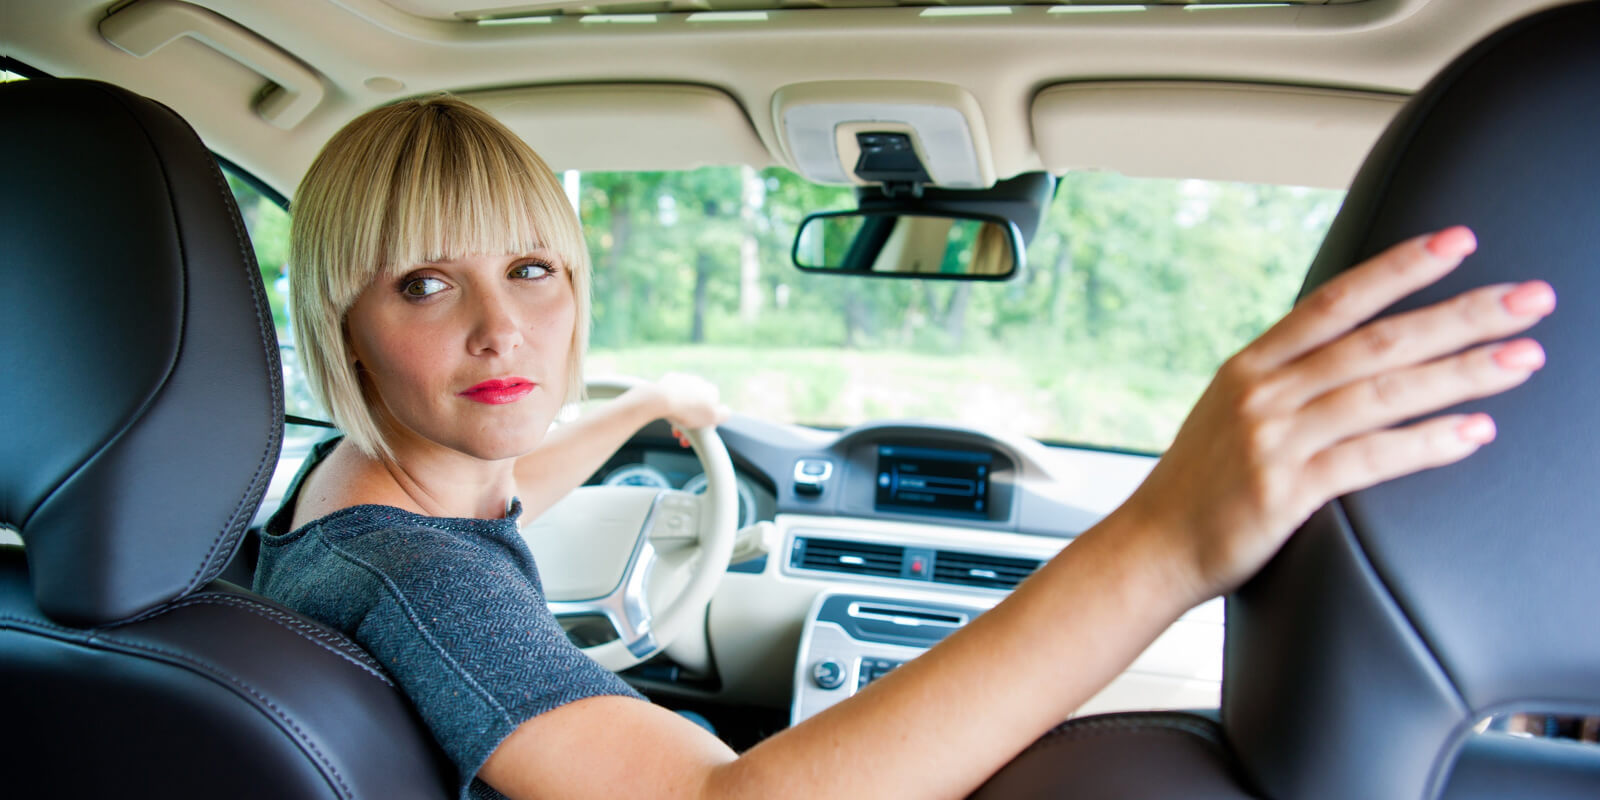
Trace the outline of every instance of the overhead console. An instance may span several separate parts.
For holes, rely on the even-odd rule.
[[[774,94],[772,104],[773,121],[791,163],[802,176],[817,183],[866,185],[873,182],[874,174],[861,175],[860,167],[871,162],[874,149],[907,149],[925,169],[929,184],[948,188],[977,189],[993,185],[997,177],[981,108],[970,92],[958,86],[934,82],[853,80],[809,82],[784,86]]]

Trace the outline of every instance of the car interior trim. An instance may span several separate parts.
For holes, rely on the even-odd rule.
[[[610,83],[561,86],[533,86],[460,93],[461,98],[490,112],[530,144],[555,170],[637,170],[653,168],[656,162],[649,152],[660,148],[674,153],[685,168],[731,164],[764,166],[773,162],[741,106],[724,91],[704,86],[666,83]],[[629,141],[635,131],[650,138],[650,148],[633,147]],[[595,148],[595,142],[610,142],[609,148]]]
[[[188,37],[209,47],[261,75],[269,82],[257,96],[253,106],[264,120],[279,128],[292,129],[307,117],[323,100],[325,92],[321,77],[292,56],[226,18],[198,6],[176,0],[137,0],[121,6],[99,23],[99,32],[106,41],[130,55],[143,59],[180,38]]]
[[[1345,188],[1374,142],[1407,98],[1403,94],[1262,84],[1150,81],[1064,83],[1043,88],[1030,104],[1033,135],[1046,169],[1056,173],[1114,163],[1124,175],[1274,182],[1294,185]],[[1160,150],[1135,145],[1148,130],[1182,130],[1182,145]],[[1302,158],[1306,152],[1316,152],[1317,158]]]

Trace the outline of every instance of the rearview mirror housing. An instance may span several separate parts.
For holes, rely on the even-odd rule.
[[[995,281],[1010,279],[1024,263],[1024,244],[1017,225],[1000,216],[932,210],[903,211],[880,209],[810,214],[801,222],[792,251],[793,262],[802,271],[877,277]]]

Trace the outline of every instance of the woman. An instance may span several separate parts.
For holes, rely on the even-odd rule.
[[[527,146],[491,119],[456,100],[437,98],[380,109],[350,123],[319,155],[295,197],[293,301],[307,372],[347,437],[306,479],[263,547],[260,590],[353,636],[389,668],[461,771],[464,794],[480,781],[512,797],[962,796],[1108,682],[1185,609],[1238,585],[1266,561],[1305,517],[1331,497],[1393,477],[1462,459],[1495,437],[1485,414],[1453,414],[1390,427],[1454,403],[1509,389],[1543,365],[1543,351],[1531,340],[1479,345],[1526,329],[1554,309],[1555,294],[1542,282],[1479,288],[1443,304],[1358,327],[1379,310],[1450,271],[1476,247],[1471,233],[1459,226],[1403,243],[1329,282],[1222,367],[1158,465],[1132,497],[991,610],[926,653],[849,699],[738,756],[690,721],[651,705],[571,647],[545,609],[534,566],[516,531],[517,502],[543,508],[590,471],[578,452],[618,441],[650,415],[665,414],[681,425],[711,424],[722,413],[705,391],[643,392],[582,433],[543,438],[560,405],[578,393],[588,322],[589,264],[576,220],[555,179]]]

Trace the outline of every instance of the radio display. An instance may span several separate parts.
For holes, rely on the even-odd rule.
[[[877,483],[875,507],[879,510],[891,510],[979,517],[988,517],[988,492],[993,455],[986,452],[880,445],[878,449]]]

